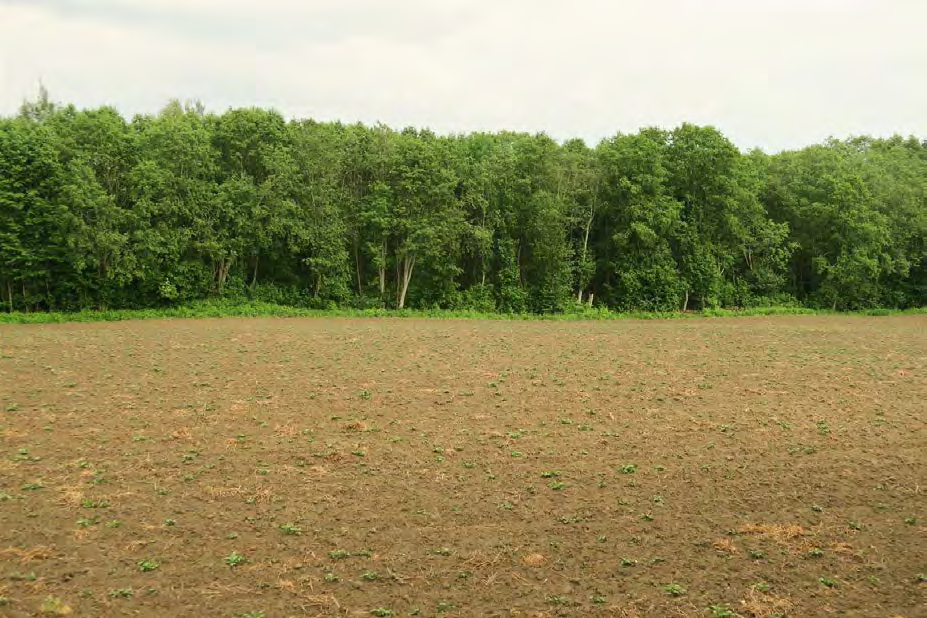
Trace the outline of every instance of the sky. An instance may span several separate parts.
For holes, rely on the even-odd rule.
[[[201,100],[213,112],[241,106],[273,107],[289,117],[433,128],[440,133],[501,130],[544,131],[559,140],[580,137],[593,144],[602,138],[651,126],[671,128],[683,122],[715,126],[743,149],[758,147],[771,152],[805,146],[833,136],[911,134],[927,139],[927,1],[915,0],[0,0],[0,114],[11,114],[44,83],[55,100],[83,107],[112,105],[126,115],[158,112],[170,99]]]

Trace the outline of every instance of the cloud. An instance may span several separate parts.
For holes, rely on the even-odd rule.
[[[590,140],[651,125],[672,126],[685,121],[716,125],[743,147],[775,149],[801,146],[833,135],[907,133],[927,134],[927,88],[922,79],[927,57],[919,29],[927,20],[927,4],[916,0],[651,0],[647,2],[624,0],[315,0],[307,3],[282,0],[59,0],[39,2],[0,0],[0,112],[8,113],[43,80],[56,98],[86,106],[113,104],[126,113],[157,111],[169,98],[197,98],[216,111],[241,104],[274,107],[288,115],[430,127],[443,131],[516,129],[548,132],[559,138],[578,136]]]

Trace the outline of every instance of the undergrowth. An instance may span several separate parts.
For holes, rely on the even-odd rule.
[[[708,309],[692,312],[616,312],[601,308],[587,309],[577,312],[544,315],[523,313],[515,314],[481,312],[473,310],[438,310],[338,309],[316,310],[259,302],[246,302],[213,301],[168,308],[133,310],[89,310],[67,313],[58,312],[0,313],[0,324],[31,324],[114,321],[179,318],[263,317],[317,317],[374,318],[378,317],[407,318],[520,320],[536,320],[559,321],[631,319],[680,319],[698,317],[721,317],[795,315],[849,315],[882,316],[905,314],[927,314],[927,308],[903,310],[875,309],[845,313],[799,307],[760,307],[740,309]]]

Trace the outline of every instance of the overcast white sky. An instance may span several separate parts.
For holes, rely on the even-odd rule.
[[[509,129],[547,132],[556,138],[582,137],[590,141],[652,125],[671,127],[685,121],[717,126],[741,147],[774,151],[853,134],[927,134],[927,0],[51,0],[0,0],[0,113],[10,114],[44,82],[55,99],[84,106],[114,105],[125,114],[158,111],[170,98],[199,99],[213,110],[252,105],[276,108],[288,116],[430,127],[441,132]]]

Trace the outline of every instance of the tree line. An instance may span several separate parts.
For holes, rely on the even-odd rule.
[[[584,303],[616,310],[671,310],[792,304],[839,309],[927,306],[927,142],[912,138],[851,138],[772,155],[760,151],[742,152],[714,128],[685,124],[673,130],[650,128],[605,139],[592,148],[579,139],[560,143],[545,135],[509,132],[440,136],[428,130],[286,119],[274,111],[252,108],[209,114],[198,104],[169,103],[160,113],[125,119],[112,108],[84,109],[53,104],[44,91],[12,117],[0,118],[0,299],[7,311],[159,307],[214,297],[253,299],[305,307],[469,308],[489,312],[562,312]]]

